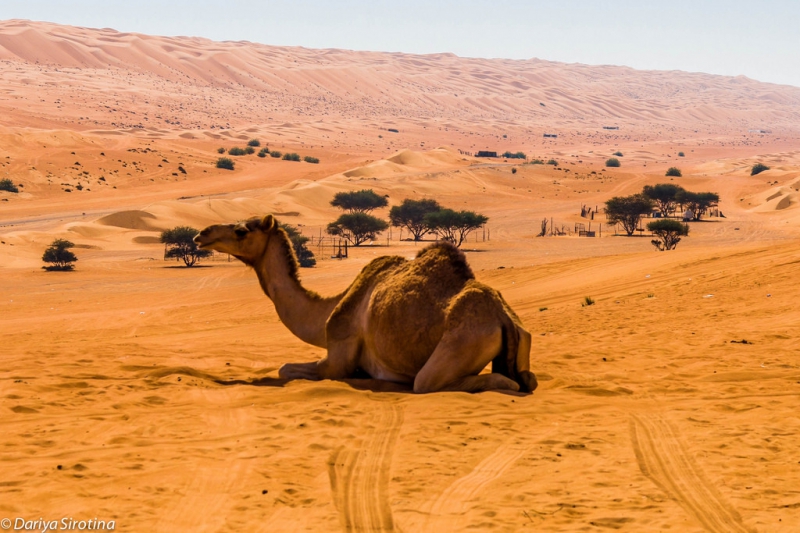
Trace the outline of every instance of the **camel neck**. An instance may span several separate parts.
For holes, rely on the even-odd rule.
[[[327,346],[325,328],[327,320],[341,298],[341,295],[329,298],[324,298],[304,288],[296,276],[292,275],[292,269],[289,263],[291,259],[287,250],[282,249],[287,245],[279,241],[279,236],[273,236],[268,247],[268,251],[255,266],[262,289],[272,301],[280,319],[295,336],[312,345],[325,348]]]

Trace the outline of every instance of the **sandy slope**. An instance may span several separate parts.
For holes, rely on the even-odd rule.
[[[0,362],[0,517],[114,519],[123,531],[712,531],[797,531],[800,527],[800,447],[797,278],[800,250],[800,154],[797,150],[798,89],[709,76],[523,62],[290,49],[182,38],[172,39],[13,21],[0,24],[0,109],[0,175],[23,185],[21,194],[0,193]],[[338,213],[328,203],[337,191],[365,188],[388,195],[391,206],[406,198],[435,198],[448,207],[474,209],[490,216],[488,239],[471,237],[464,247],[478,278],[502,291],[534,336],[532,365],[542,384],[533,396],[451,393],[422,396],[371,381],[276,384],[277,367],[286,362],[314,361],[324,353],[292,338],[261,291],[253,272],[220,256],[192,270],[162,260],[159,231],[182,223],[198,227],[272,212],[315,237]],[[671,253],[655,253],[647,238],[616,237],[600,215],[591,224],[603,237],[535,237],[544,217],[572,231],[581,209],[665,180],[664,169],[682,167],[681,186],[720,193],[724,217],[691,224],[691,234]],[[306,285],[327,295],[341,290],[379,253],[413,257],[419,248],[394,231],[389,245],[351,249],[351,259],[336,262],[318,248],[319,266],[302,272]],[[214,168],[218,147],[241,146],[254,136],[274,149],[318,156],[320,165],[244,155],[233,172]],[[42,249],[57,236],[77,243],[77,271],[49,274],[40,270]],[[485,147],[557,158],[558,166],[480,160],[461,153]],[[156,125],[128,128],[160,105],[176,113]],[[632,131],[604,132],[593,119],[617,118]],[[603,170],[603,161],[620,149],[623,168]],[[543,142],[539,130],[556,125],[568,133]],[[773,135],[741,133],[755,123],[772,125]],[[749,167],[762,160],[772,169],[751,178]],[[409,126],[397,135],[385,130],[401,122]],[[114,97],[120,107],[100,111]]]

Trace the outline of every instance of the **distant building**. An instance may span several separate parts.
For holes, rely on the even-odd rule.
[[[603,126],[603,129],[608,130],[618,130],[620,129],[619,126]]]
[[[497,152],[493,151],[478,151],[476,155],[476,157],[489,157],[494,158],[498,157]]]
[[[553,134],[545,133],[543,136],[546,138],[557,138],[558,136],[557,134]]]

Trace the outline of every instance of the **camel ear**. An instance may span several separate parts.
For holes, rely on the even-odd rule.
[[[260,226],[260,229],[265,232],[269,232],[273,230],[277,225],[273,215],[269,214],[262,219]]]

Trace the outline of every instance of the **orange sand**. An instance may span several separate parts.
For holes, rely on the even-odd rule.
[[[23,185],[20,194],[0,192],[0,357],[1,517],[111,519],[124,531],[600,531],[797,531],[800,527],[800,371],[798,367],[800,231],[800,89],[737,78],[550,63],[282,48],[184,38],[165,38],[18,21],[0,22],[0,175]],[[369,187],[391,199],[434,197],[446,206],[474,209],[489,216],[489,240],[474,236],[463,246],[479,279],[501,290],[534,336],[532,365],[541,383],[534,396],[448,393],[417,396],[369,381],[272,384],[281,363],[316,360],[324,353],[295,339],[282,325],[251,270],[221,257],[190,270],[162,261],[159,231],[182,223],[197,227],[272,212],[313,236],[338,213],[328,203],[335,192]],[[604,223],[600,238],[536,237],[542,217],[573,230],[581,209],[662,181],[670,165],[683,169],[679,183],[688,189],[718,191],[724,216],[696,223],[675,252],[655,253],[647,238],[616,237]],[[400,240],[395,228],[390,245],[352,249],[348,261],[320,258],[317,268],[303,270],[304,283],[323,294],[341,291],[376,254],[414,255],[418,246]],[[320,157],[320,165],[243,156],[233,172],[214,168],[218,147],[242,146],[252,137],[273,149]],[[51,274],[40,270],[42,250],[57,236],[77,243],[77,271]],[[478,159],[458,152],[522,150],[530,156],[560,161],[557,167]],[[603,170],[603,161],[620,149],[623,168]],[[752,178],[748,168],[758,160],[773,168]],[[582,308],[585,295],[597,304]]]

